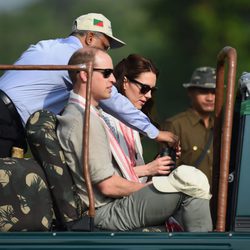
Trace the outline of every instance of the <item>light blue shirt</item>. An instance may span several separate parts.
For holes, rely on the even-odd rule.
[[[53,112],[57,114],[62,111],[67,102],[72,85],[67,71],[42,71],[12,70],[6,72],[0,79],[0,89],[4,91],[11,99],[15,105],[22,119],[23,124],[25,124],[30,115],[36,111],[41,109],[45,109]],[[57,39],[40,41],[35,45],[31,45],[14,64],[18,65],[67,65],[70,58],[74,52],[83,47],[79,39],[73,36],[68,36],[70,37]],[[129,126],[148,136],[150,138],[156,138],[159,132],[157,128],[151,124],[147,116],[140,111],[136,109],[128,99],[122,95],[118,93],[114,86],[112,90],[112,95],[110,99],[102,101],[101,105],[105,111],[113,115]]]

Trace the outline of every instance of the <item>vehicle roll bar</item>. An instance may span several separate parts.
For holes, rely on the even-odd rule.
[[[231,47],[227,46],[222,49],[218,54],[217,59],[216,80],[215,103],[215,116],[214,131],[213,154],[213,192],[214,198],[217,202],[217,212],[216,231],[221,232],[225,232],[226,220],[227,201],[228,187],[229,170],[230,154],[230,149],[232,133],[233,116],[234,106],[234,96],[235,84],[237,61],[237,53],[235,49]],[[224,107],[224,114],[222,112],[224,96],[224,84],[225,64],[226,58],[228,62],[227,75],[227,82],[226,99]],[[222,119],[223,115],[224,115],[223,124],[222,123]]]
[[[72,65],[0,65],[0,70],[68,70],[83,71],[87,72],[88,76],[86,87],[86,98],[85,111],[83,131],[83,164],[82,162],[83,168],[83,173],[86,184],[88,194],[89,202],[89,208],[88,215],[90,219],[90,230],[93,231],[93,222],[95,214],[95,205],[93,189],[89,172],[89,135],[90,110],[91,88],[92,77],[93,67],[93,63],[94,62],[90,61],[86,64]]]
[[[234,100],[234,96],[237,56],[236,50],[234,48],[227,46],[220,51],[217,57],[216,84],[215,99],[215,119],[214,123],[213,162],[213,188],[212,192],[216,203],[217,201],[217,216],[216,231],[221,232],[225,232],[227,203],[228,183],[229,172],[230,150],[233,118]],[[83,133],[83,171],[89,198],[89,216],[92,221],[95,215],[95,206],[93,190],[89,172],[88,155],[89,157],[89,129],[90,109],[91,85],[93,66],[92,60],[87,65],[83,64],[79,65],[0,65],[0,70],[75,70],[79,71],[83,70],[87,72],[88,78],[86,89],[87,94],[86,98],[85,115]],[[224,120],[222,126],[222,111],[224,96],[224,84],[225,62],[227,58],[228,64],[226,102],[224,114]],[[217,191],[217,188],[218,180],[219,178],[219,186]]]

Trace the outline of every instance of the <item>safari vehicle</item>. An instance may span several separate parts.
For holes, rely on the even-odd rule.
[[[234,92],[235,84],[237,54],[235,49],[231,47],[225,47],[218,53],[217,62],[216,101],[215,116],[214,141],[214,167],[212,208],[214,224],[214,232],[202,233],[174,232],[152,232],[152,230],[147,230],[124,232],[96,231],[93,227],[93,222],[95,213],[94,206],[94,198],[92,193],[91,182],[88,173],[88,163],[85,156],[84,169],[85,178],[88,183],[88,187],[90,203],[89,211],[85,218],[86,224],[71,222],[62,230],[51,228],[46,232],[41,232],[34,230],[30,230],[35,232],[0,232],[0,249],[248,249],[250,248],[250,196],[247,194],[250,189],[250,181],[248,181],[250,174],[250,101],[249,97],[250,89],[250,85],[242,83],[237,90],[236,101]],[[14,66],[1,65],[1,69],[21,69]],[[88,152],[88,141],[84,141],[84,155],[86,156]],[[227,85],[224,89],[224,76],[225,70],[227,73]],[[87,65],[87,67],[80,70],[87,70],[91,75],[91,65]],[[88,133],[89,124],[86,121],[84,133]],[[53,203],[61,202],[54,196]],[[88,90],[90,90],[90,80],[87,85]],[[42,66],[41,69],[47,70],[46,66]],[[23,69],[30,69],[29,66],[25,67]],[[89,103],[87,100],[87,111]],[[226,95],[223,94],[226,88]],[[59,69],[67,69],[62,67]]]

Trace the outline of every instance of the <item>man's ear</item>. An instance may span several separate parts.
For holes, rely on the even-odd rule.
[[[79,76],[82,82],[85,83],[87,82],[87,72],[83,71],[80,71],[79,74]]]
[[[89,46],[92,44],[94,37],[94,33],[90,31],[89,33],[88,31],[85,37],[85,43],[88,47]]]

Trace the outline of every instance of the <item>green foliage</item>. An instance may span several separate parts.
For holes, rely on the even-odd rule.
[[[250,47],[250,0],[209,0],[177,0],[173,1],[159,0],[75,0],[42,0],[36,1],[25,8],[7,13],[0,13],[0,30],[1,34],[0,53],[0,64],[13,63],[30,44],[35,43],[39,40],[67,36],[70,32],[72,22],[76,17],[89,12],[101,12],[112,21],[112,27],[115,35],[126,42],[127,46],[123,48],[111,51],[110,52],[115,64],[130,53],[138,53],[150,58],[154,61],[160,70],[160,78],[158,84],[159,90],[157,94],[157,110],[160,120],[172,115],[185,109],[188,104],[188,99],[181,83],[189,81],[193,70],[199,66],[211,66],[216,67],[216,60],[218,52],[225,46],[231,46],[237,49],[238,55],[238,64],[237,79],[243,71],[249,71],[250,65],[249,55]]]

